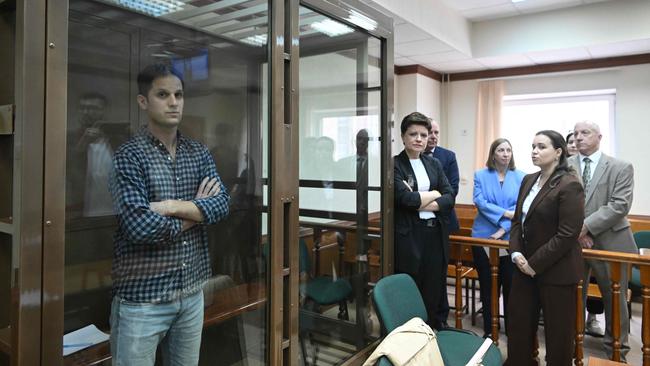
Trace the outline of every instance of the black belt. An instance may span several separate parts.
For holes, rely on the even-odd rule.
[[[423,225],[427,227],[437,227],[439,224],[437,218],[431,218],[427,219],[420,219],[419,222]]]

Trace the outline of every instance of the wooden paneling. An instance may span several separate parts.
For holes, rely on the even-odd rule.
[[[460,232],[458,235],[466,235],[469,229],[469,235],[471,235],[471,228],[473,224],[473,220],[477,213],[477,209],[474,205],[466,204],[457,204],[455,209],[459,220]],[[632,232],[642,231],[650,231],[650,216],[644,215],[628,215],[628,220],[630,221]]]
[[[650,63],[650,53],[642,54],[595,59],[528,66],[497,69],[447,74],[443,76],[451,82],[466,80],[494,78],[547,73],[604,68]],[[419,64],[399,66],[393,67],[396,75],[418,74],[429,77],[440,82],[444,79],[442,74]]]
[[[631,226],[633,232],[642,231],[650,231],[650,216],[640,215],[629,215],[628,218],[630,222]]]
[[[556,63],[549,64],[530,66],[508,68],[460,73],[448,74],[450,82],[456,81],[478,79],[494,78],[545,73],[559,72],[623,66],[650,63],[650,53],[634,55],[577,61]]]
[[[433,79],[438,81],[442,81],[442,74],[425,67],[421,65],[417,65],[397,66],[394,67],[394,71],[396,75],[419,74]]]

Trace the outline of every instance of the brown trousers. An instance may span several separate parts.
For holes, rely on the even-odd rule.
[[[544,315],[544,329],[546,349],[546,365],[551,366],[571,366],[574,350],[576,311],[576,285],[545,285],[515,269],[513,276],[508,307],[508,357],[504,365],[516,366],[537,365],[537,361],[532,358],[534,347],[534,341],[538,326],[540,308]]]

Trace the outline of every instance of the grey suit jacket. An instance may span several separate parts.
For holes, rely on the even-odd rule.
[[[609,156],[603,153],[594,171],[591,181],[585,189],[585,218],[584,222],[594,239],[594,249],[607,250],[632,253],[638,253],[627,216],[632,206],[634,182],[634,173],[632,164]],[[570,165],[574,167],[581,179],[579,155],[575,155],[568,159]]]

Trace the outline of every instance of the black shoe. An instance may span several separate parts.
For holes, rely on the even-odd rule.
[[[446,329],[451,328],[447,322],[445,321],[441,322],[437,322],[435,329],[438,331]]]

